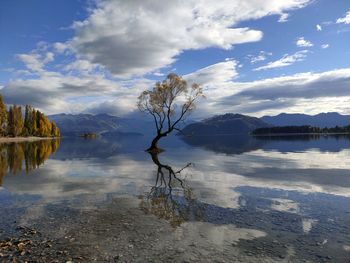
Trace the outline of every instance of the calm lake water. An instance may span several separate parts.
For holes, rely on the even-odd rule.
[[[44,141],[15,144],[0,144],[0,238],[15,235],[17,226],[34,226],[46,235],[56,239],[64,239],[72,226],[76,224],[75,230],[70,233],[84,245],[84,235],[77,220],[85,213],[98,213],[117,200],[128,200],[138,220],[155,220],[149,227],[161,224],[162,233],[152,239],[152,249],[143,250],[146,246],[136,238],[130,243],[131,232],[142,233],[148,227],[125,229],[120,236],[125,235],[124,239],[113,243],[124,243],[123,254],[118,256],[118,262],[137,261],[146,256],[150,260],[162,257],[161,252],[166,249],[171,261],[211,261],[215,258],[219,262],[248,261],[323,262],[349,262],[350,256],[350,137],[268,137],[257,138],[232,136],[185,138],[171,137],[164,139],[162,147],[167,150],[155,158],[143,151],[148,147],[149,139],[139,136],[104,138],[88,140],[80,138],[65,138],[58,141]],[[110,248],[105,248],[106,261],[117,261],[113,253],[121,253]],[[171,248],[160,246],[167,242],[179,242],[174,252],[169,252]],[[94,231],[95,245],[102,241],[98,233]],[[129,209],[126,203],[122,216],[127,219]],[[102,231],[107,229],[99,219],[98,228]],[[94,228],[91,220],[83,224],[91,224],[89,229]],[[91,239],[92,235],[85,234]]]

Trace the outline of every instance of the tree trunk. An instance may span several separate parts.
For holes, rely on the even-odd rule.
[[[161,138],[166,136],[166,134],[159,134],[152,140],[151,145],[147,150],[149,152],[154,153],[158,153],[162,152],[162,148],[161,150],[158,146],[158,142]]]
[[[152,160],[154,163],[155,164],[159,167],[163,166],[162,165],[159,160],[158,157],[159,153],[155,152],[149,152],[149,153],[151,156]]]

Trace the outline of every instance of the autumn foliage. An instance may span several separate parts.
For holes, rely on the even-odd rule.
[[[14,143],[6,144],[0,144],[0,186],[4,185],[3,184],[3,179],[7,174],[12,173],[14,176],[24,170],[27,173],[38,168],[41,165],[53,154],[57,151],[60,143],[59,139],[54,139],[52,140],[41,140],[33,142]]]
[[[25,105],[24,116],[23,116],[22,106],[13,105],[9,107],[8,112],[0,94],[0,136],[8,136],[12,137],[23,136],[25,137],[29,136],[46,137],[60,137],[60,131],[56,124],[48,119],[43,113],[29,105]]]
[[[138,99],[138,103],[137,105],[140,111],[152,116],[155,124],[157,133],[151,144],[151,145],[148,151],[153,152],[159,152],[158,141],[169,134],[174,130],[179,130],[178,126],[195,108],[196,102],[199,98],[204,97],[202,89],[198,84],[194,83],[190,85],[181,77],[175,74],[171,73],[166,78],[164,81],[156,83],[152,90],[146,90],[141,93]]]

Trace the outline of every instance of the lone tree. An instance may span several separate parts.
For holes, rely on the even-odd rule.
[[[188,116],[195,108],[195,103],[197,99],[204,96],[201,87],[195,83],[189,87],[186,81],[179,76],[173,73],[168,75],[164,81],[156,83],[153,89],[142,92],[138,99],[138,107],[140,111],[149,114],[153,117],[157,132],[157,133],[147,151],[154,153],[158,153],[162,151],[158,146],[158,141],[169,134],[174,130],[178,130],[179,132],[178,126],[180,122],[185,120]]]

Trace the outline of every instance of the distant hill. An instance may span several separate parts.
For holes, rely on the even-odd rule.
[[[187,125],[183,130],[183,133],[191,135],[245,134],[249,133],[259,128],[274,126],[301,126],[308,125],[322,128],[326,127],[345,126],[350,125],[350,116],[337,113],[323,113],[312,116],[304,114],[289,114],[283,113],[276,116],[265,116],[261,118],[257,118],[239,114],[227,113],[229,114],[220,115]],[[96,133],[111,137],[133,135],[141,134],[149,136],[154,136],[154,124],[151,119],[138,116],[127,118],[114,116],[107,114],[99,114],[95,115],[89,114],[62,114],[47,116],[50,120],[55,122],[60,129],[62,135],[67,136],[71,135],[75,136],[85,133]]]
[[[258,118],[247,116],[245,115],[228,113],[223,115],[218,115],[204,120],[200,122],[193,123],[186,126],[181,132],[185,135],[217,135],[240,134],[246,134],[258,128],[266,127],[271,126]]]
[[[350,115],[342,115],[338,113],[334,112],[328,113],[321,113],[316,115],[296,114],[289,114],[283,113],[276,116],[265,116],[259,119],[265,122],[272,125],[277,126],[302,126],[307,125],[324,128],[325,127],[346,126],[350,125]]]
[[[55,122],[60,129],[62,135],[68,136],[72,135],[73,136],[80,135],[86,133],[94,133],[102,135],[110,136],[114,136],[137,135],[144,134],[149,131],[153,127],[153,123],[150,122],[123,118],[106,114],[99,114],[95,115],[89,114],[63,114],[52,115],[48,116],[50,120]]]
[[[87,114],[79,114],[75,115],[71,114],[66,114],[61,114],[53,115],[49,116],[50,120],[55,122],[60,129],[63,135],[72,134],[72,135],[76,134],[89,133],[98,133],[119,130],[120,126],[121,119],[117,117],[104,114],[95,115]]]

